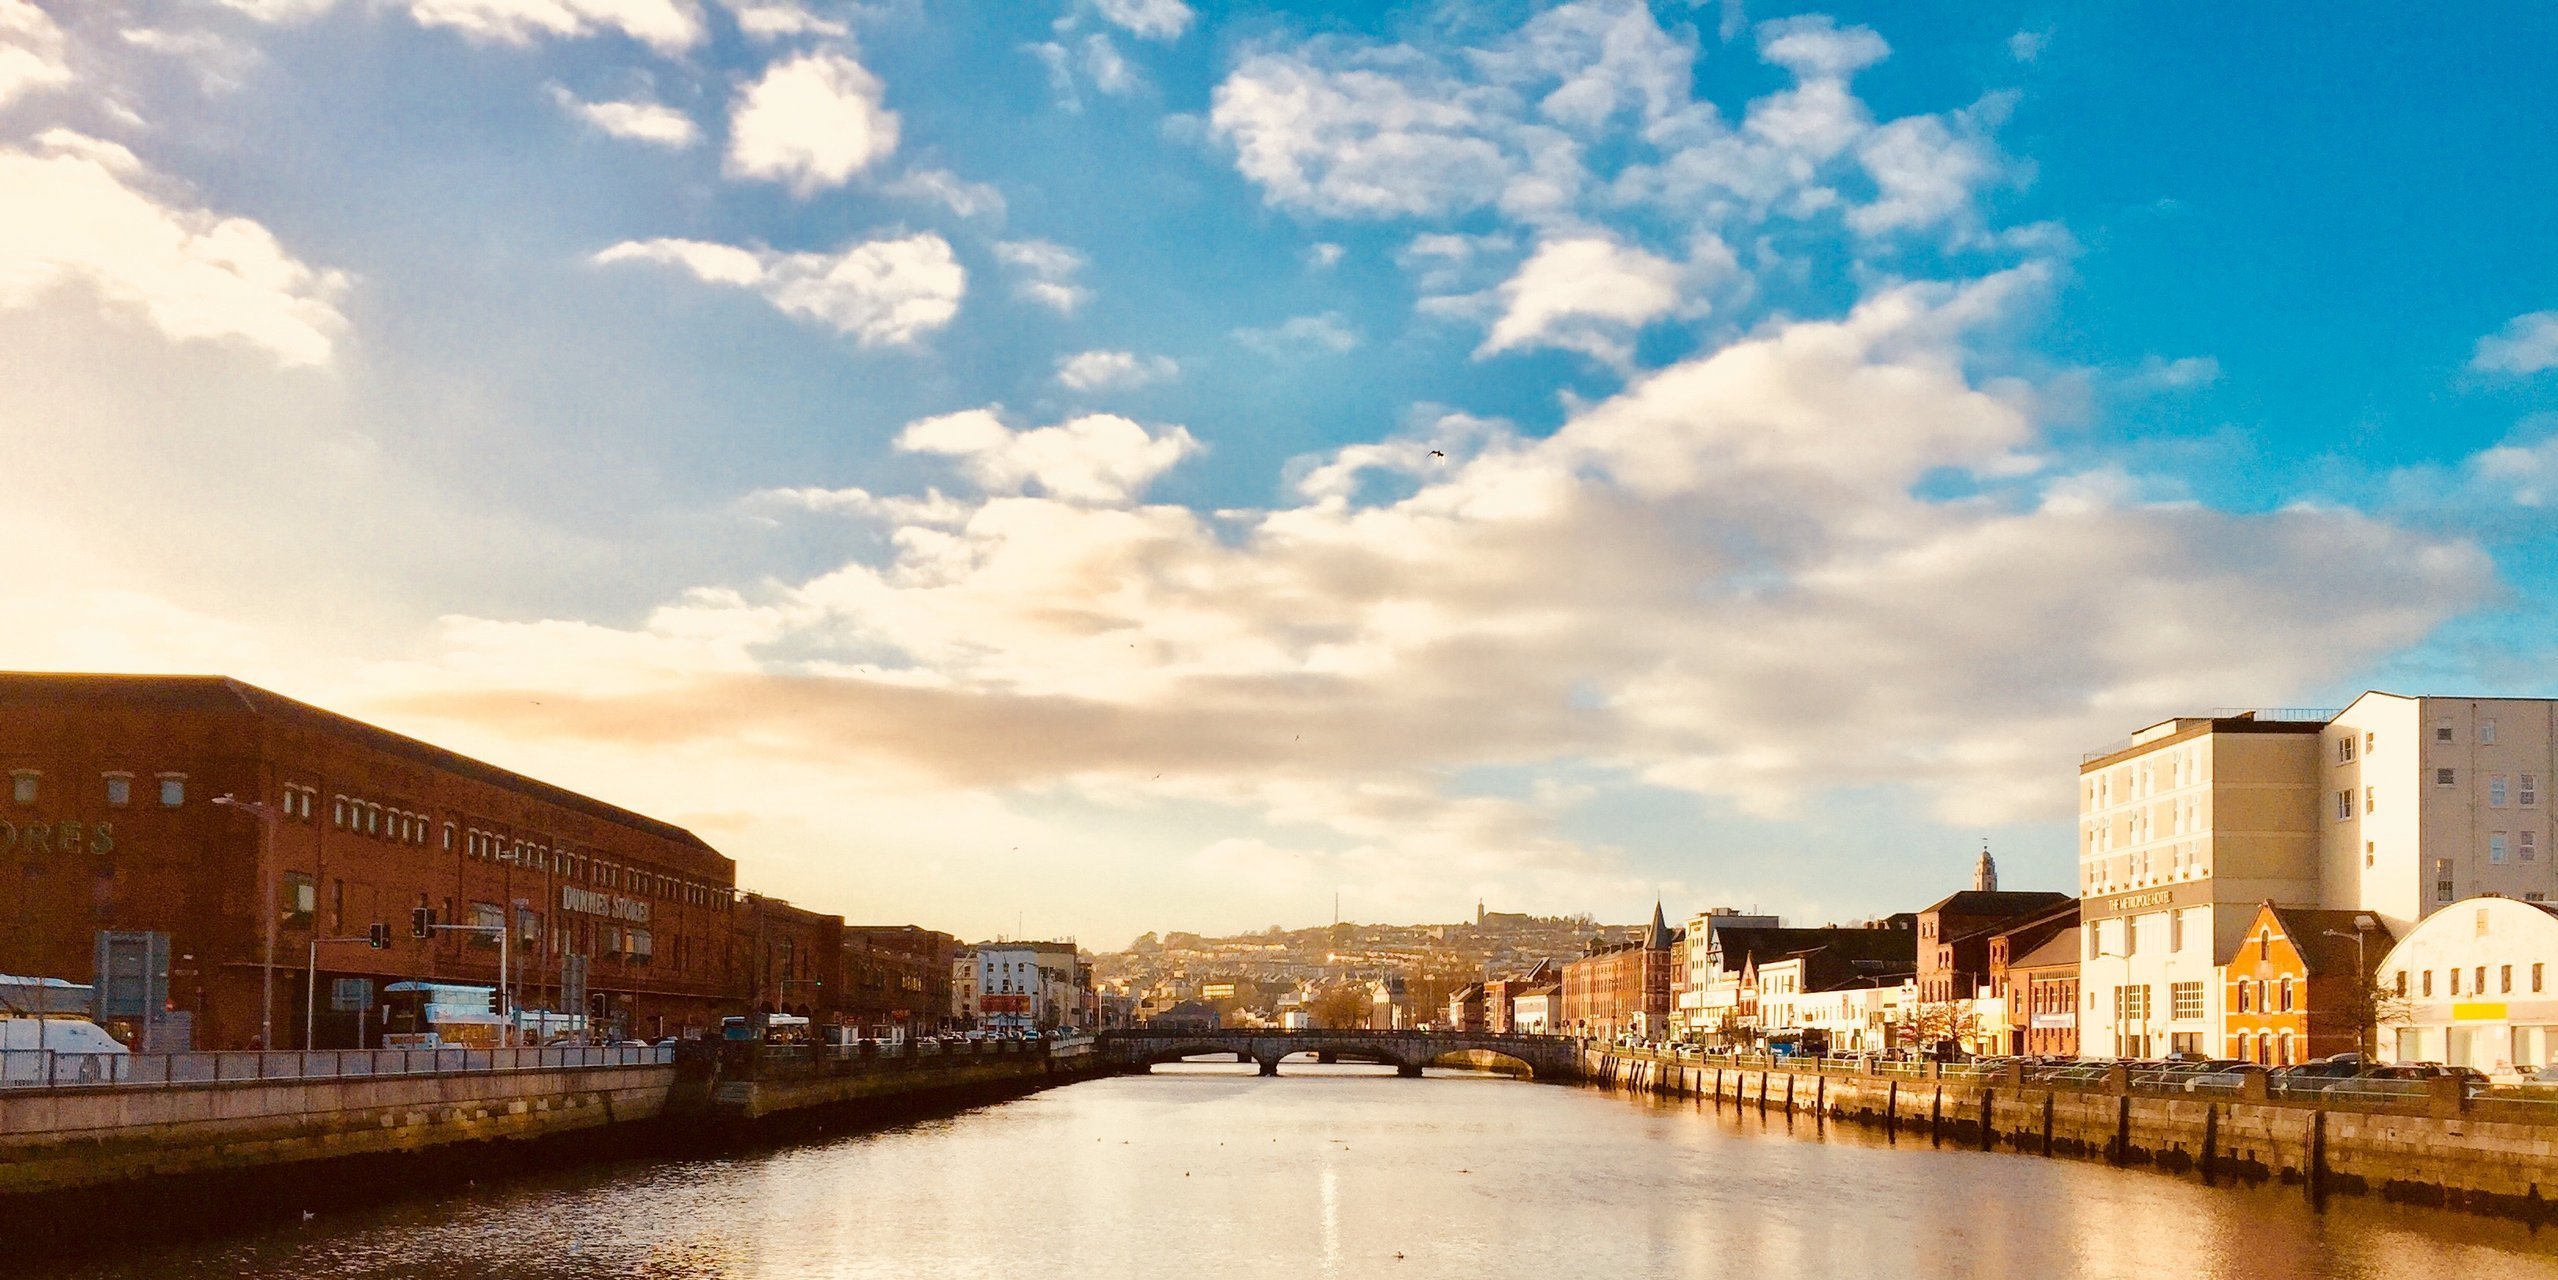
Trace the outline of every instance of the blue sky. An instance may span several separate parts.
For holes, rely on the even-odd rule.
[[[1986,837],[2018,883],[2067,884],[2075,754],[2163,716],[2227,705],[2340,704],[2360,688],[2547,695],[2558,306],[2549,15],[2515,8],[2430,24],[2374,5],[2297,14],[2146,6],[1194,5],[1175,0],[833,5],[772,0],[0,0],[0,386],[22,494],[5,515],[11,595],[48,624],[0,634],[0,664],[231,671],[700,828],[759,886],[852,915],[1119,940],[1147,927],[1250,927],[1320,917],[1449,918],[1474,902],[1635,918],[1654,896],[1831,919],[1916,906],[1957,881]]]

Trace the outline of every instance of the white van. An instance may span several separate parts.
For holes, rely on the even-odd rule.
[[[126,1077],[130,1055],[128,1049],[94,1022],[73,1016],[0,1017],[0,1085],[100,1083],[118,1080]]]

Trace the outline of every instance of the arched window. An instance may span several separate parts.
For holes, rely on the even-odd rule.
[[[2272,1035],[2267,1032],[2259,1032],[2257,1039],[2257,1061],[2261,1064],[2272,1064]]]
[[[2293,1064],[2293,1039],[2290,1033],[2286,1032],[2281,1034],[2278,1040],[2279,1065],[2288,1066]]]
[[[2259,960],[2270,960],[2270,930],[2260,930],[2259,945]]]
[[[2293,980],[2287,976],[2280,980],[2280,1009],[2285,1012],[2291,1011],[2294,1006],[2294,987]]]

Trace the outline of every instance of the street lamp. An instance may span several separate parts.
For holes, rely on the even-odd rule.
[[[251,816],[260,823],[260,844],[259,859],[264,911],[260,1048],[264,1051],[273,1051],[273,981],[279,912],[273,851],[274,827],[280,816],[262,802],[241,800],[234,794],[226,793],[213,799],[212,804],[228,807]]]
[[[2375,924],[2373,917],[2367,914],[2359,914],[2354,919],[2355,931],[2351,934],[2332,929],[2322,931],[2323,936],[2349,938],[2357,943],[2357,959],[2356,980],[2358,1018],[2357,1039],[2358,1051],[2367,1061],[2374,1050],[2370,1040],[2376,1021],[2376,1011],[2373,1007],[2372,977],[2367,964],[2366,939]]]

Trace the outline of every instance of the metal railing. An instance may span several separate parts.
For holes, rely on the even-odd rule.
[[[661,1065],[674,1061],[674,1043],[651,1045],[567,1045],[488,1049],[411,1049],[280,1051],[225,1051],[155,1054],[69,1052],[54,1050],[0,1050],[0,1090],[163,1087],[274,1081],[324,1080]]]

